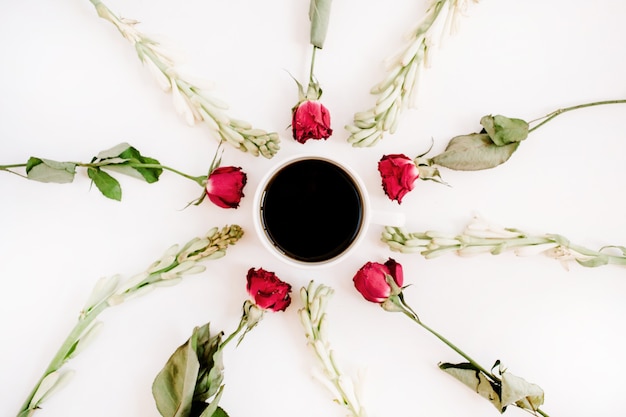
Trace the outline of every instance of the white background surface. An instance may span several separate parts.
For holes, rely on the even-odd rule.
[[[623,416],[626,275],[617,265],[588,269],[571,263],[569,271],[547,257],[518,258],[511,254],[462,258],[450,255],[433,260],[391,253],[379,240],[380,228],[373,227],[359,252],[327,271],[302,271],[287,267],[268,255],[252,232],[252,197],[258,181],[271,166],[293,153],[333,152],[349,160],[365,180],[375,208],[406,212],[410,231],[439,230],[458,234],[476,212],[495,223],[538,233],[559,233],[588,248],[626,244],[623,191],[625,143],[624,105],[591,108],[563,115],[531,134],[507,163],[493,170],[472,173],[441,170],[450,187],[421,181],[400,206],[384,197],[375,163],[385,153],[403,153],[415,157],[435,142],[433,152],[441,152],[451,137],[480,130],[479,117],[493,113],[532,120],[560,107],[591,101],[624,98],[626,3],[610,0],[592,2],[487,0],[470,6],[456,36],[446,37],[421,81],[418,109],[405,113],[397,133],[371,149],[352,149],[343,128],[357,111],[367,110],[375,100],[367,91],[384,76],[383,61],[403,45],[402,35],[420,19],[426,8],[426,1],[335,1],[325,48],[318,53],[316,70],[335,131],[329,141],[301,144],[290,139],[290,110],[297,100],[297,88],[288,73],[306,83],[309,64],[307,1],[111,0],[106,4],[116,13],[142,21],[140,31],[162,36],[178,47],[197,74],[216,83],[214,94],[230,104],[229,114],[281,135],[281,152],[271,161],[226,147],[222,165],[242,166],[249,178],[239,210],[223,210],[208,203],[181,210],[202,191],[196,184],[168,172],[154,185],[119,176],[123,191],[122,203],[103,198],[82,171],[72,185],[41,184],[0,172],[0,277],[3,297],[0,306],[0,415],[14,415],[71,327],[97,278],[119,273],[126,277],[142,271],[172,244],[183,243],[213,227],[237,222],[249,233],[223,259],[208,263],[206,272],[104,312],[101,336],[67,366],[77,372],[69,385],[46,402],[38,416],[158,416],[150,390],[152,381],[174,349],[188,338],[193,327],[211,320],[213,328],[230,333],[238,323],[245,292],[245,272],[251,267],[271,270],[298,289],[313,279],[336,290],[329,309],[330,341],[346,374],[365,370],[366,407],[370,416],[496,416],[496,408],[436,368],[439,361],[461,361],[460,357],[402,315],[388,313],[362,299],[351,284],[354,273],[367,261],[384,262],[390,255],[405,266],[406,299],[425,322],[449,338],[487,368],[498,358],[515,374],[540,385],[546,392],[544,411],[553,416]],[[23,163],[32,155],[58,160],[88,161],[100,151],[125,141],[164,164],[198,176],[206,172],[217,145],[205,126],[188,127],[174,111],[170,96],[159,89],[130,46],[110,23],[98,18],[89,1],[43,1],[4,2],[0,9],[0,164]],[[315,364],[295,314],[301,304],[296,296],[286,313],[269,314],[238,348],[225,352],[226,388],[220,405],[232,416],[342,416],[346,414],[310,374]],[[527,415],[511,407],[506,415]]]

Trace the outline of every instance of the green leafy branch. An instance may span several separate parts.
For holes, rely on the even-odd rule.
[[[247,333],[255,327],[263,317],[265,310],[250,300],[246,300],[243,305],[241,321],[235,331],[225,338],[223,331],[211,337],[208,323],[194,329],[191,337],[172,354],[153,382],[152,391],[159,413],[164,417],[226,417],[229,415],[219,405],[224,387],[224,376],[223,349],[239,335],[237,345],[243,340]]]
[[[537,254],[542,254],[561,261],[565,267],[567,262],[573,260],[584,267],[597,267],[611,264],[615,265],[626,266],[626,246],[606,246],[595,251],[573,243],[563,236],[556,234],[532,235],[518,229],[501,227],[489,224],[480,218],[475,218],[460,235],[453,235],[436,231],[410,232],[398,227],[386,227],[382,234],[381,239],[393,251],[404,253],[417,253],[428,259],[434,258],[450,252],[463,256],[481,253],[489,253],[496,255],[508,251],[513,251],[519,256]]]
[[[327,33],[329,23],[332,0],[310,0],[309,10],[310,30],[310,43],[313,47],[312,49],[308,83],[306,89],[296,78],[292,76],[297,85],[299,93],[299,99],[298,104],[307,100],[319,100],[322,95],[322,89],[314,74],[317,49],[322,49],[324,45]],[[295,110],[296,106],[291,110]]]
[[[226,255],[227,248],[237,242],[243,236],[243,230],[237,224],[221,228],[213,228],[203,237],[193,239],[183,246],[175,245],[169,248],[162,257],[153,263],[144,271],[121,283],[119,275],[101,278],[97,283],[79,315],[78,321],[68,335],[18,412],[18,417],[30,417],[40,408],[42,403],[68,379],[72,372],[62,370],[63,366],[71,359],[77,356],[93,339],[101,323],[94,321],[101,313],[109,308],[146,293],[158,287],[174,285],[182,281],[185,276],[205,271],[205,266],[200,264],[201,261],[219,259]]]
[[[506,410],[508,406],[513,405],[529,412],[534,415],[549,416],[539,408],[544,403],[544,391],[538,386],[512,374],[502,367],[498,359],[491,370],[486,369],[448,339],[423,322],[416,313],[407,303],[404,298],[403,289],[398,286],[392,276],[386,274],[386,280],[391,288],[391,294],[381,305],[386,311],[395,312],[401,312],[466,360],[466,362],[456,363],[439,363],[439,368],[466,385],[488,401],[502,413]]]
[[[592,102],[558,109],[530,122],[516,118],[510,118],[500,115],[487,115],[481,118],[480,123],[483,127],[480,132],[457,136],[451,139],[444,152],[431,158],[421,158],[420,163],[425,166],[432,166],[436,165],[455,170],[468,171],[481,170],[493,168],[507,161],[518,148],[521,142],[527,138],[530,133],[562,114],[576,110],[590,107],[613,104],[626,104],[626,99]]]
[[[152,386],[152,391],[158,411],[164,417],[228,417],[227,413],[218,405],[222,395],[224,374],[223,353],[221,344],[223,332],[211,336],[210,323],[194,328],[190,338],[175,350],[155,379]]]
[[[130,176],[151,183],[157,182],[165,169],[192,181],[204,188],[208,175],[192,176],[162,164],[156,159],[142,155],[138,150],[127,143],[122,143],[110,149],[101,152],[88,163],[76,162],[61,162],[43,158],[31,156],[25,164],[0,165],[0,171],[5,171],[27,179],[47,183],[70,183],[74,181],[77,167],[86,168],[88,176],[105,197],[118,201],[122,199],[122,190],[119,181],[106,171],[111,171]],[[14,170],[22,167],[25,171],[24,175]]]

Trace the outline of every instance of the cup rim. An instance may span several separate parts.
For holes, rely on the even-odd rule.
[[[289,156],[272,166],[264,175],[258,184],[254,194],[253,203],[253,222],[256,233],[263,246],[279,260],[291,266],[301,269],[317,269],[331,266],[337,264],[348,256],[360,243],[364,239],[371,220],[372,215],[369,196],[367,190],[363,181],[356,171],[347,163],[330,156],[322,154],[311,154],[302,153]],[[362,213],[361,225],[356,236],[347,248],[339,254],[326,260],[314,262],[307,262],[291,258],[280,251],[271,241],[264,228],[260,208],[264,192],[269,182],[278,171],[287,166],[293,163],[302,160],[321,160],[332,164],[339,167],[347,173],[355,184],[361,197],[363,215]]]

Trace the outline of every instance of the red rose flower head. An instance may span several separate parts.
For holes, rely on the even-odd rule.
[[[265,271],[261,268],[258,269],[250,268],[247,274],[247,290],[249,294],[253,299],[255,304],[262,309],[274,311],[284,311],[291,303],[290,293],[291,289],[291,285],[282,281],[272,272]]]
[[[230,167],[219,167],[213,170],[209,175],[206,184],[206,193],[211,202],[222,208],[237,208],[243,195],[243,189],[247,181],[247,174],[239,167]]]
[[[368,301],[381,304],[385,302],[391,295],[397,295],[397,291],[402,287],[403,281],[403,273],[402,266],[390,257],[384,264],[373,262],[366,263],[357,273],[353,279],[354,285],[361,295]],[[392,288],[386,277],[390,276],[395,284],[396,289]]]
[[[383,156],[379,162],[378,167],[382,180],[382,184],[385,194],[392,200],[397,200],[398,204],[401,204],[402,198],[410,191],[414,189],[414,183],[419,177],[419,170],[412,159],[403,154],[393,154]]]
[[[332,130],[330,126],[330,113],[318,100],[305,100],[298,104],[292,112],[292,126],[293,138],[300,143],[304,143],[309,139],[316,139],[314,140],[327,139],[332,134]]]

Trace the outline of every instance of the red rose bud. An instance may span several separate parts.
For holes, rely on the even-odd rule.
[[[222,208],[238,208],[241,199],[244,195],[242,191],[247,181],[247,176],[240,167],[234,167],[219,167],[215,169],[209,174],[206,185],[206,193],[211,202]]]
[[[300,143],[304,143],[309,139],[327,139],[332,133],[330,126],[330,112],[318,101],[313,101],[307,100],[300,103],[294,110],[292,116],[292,124],[293,138]]]
[[[404,197],[410,191],[414,189],[414,183],[419,177],[419,171],[413,160],[402,154],[391,154],[382,157],[378,164],[378,169],[382,179],[382,184],[385,194],[392,200],[397,200],[399,205]]]
[[[401,264],[390,258],[383,264],[371,262],[366,263],[357,273],[353,279],[354,284],[356,288],[366,300],[379,304],[383,303],[396,292],[387,280],[387,276],[391,276],[397,288],[401,288],[403,283],[403,272]]]
[[[289,294],[291,290],[291,285],[282,281],[272,272],[265,271],[261,267],[257,270],[250,268],[247,274],[247,290],[257,306],[263,309],[270,310],[275,312],[279,311],[283,311],[290,305],[291,299]]]

